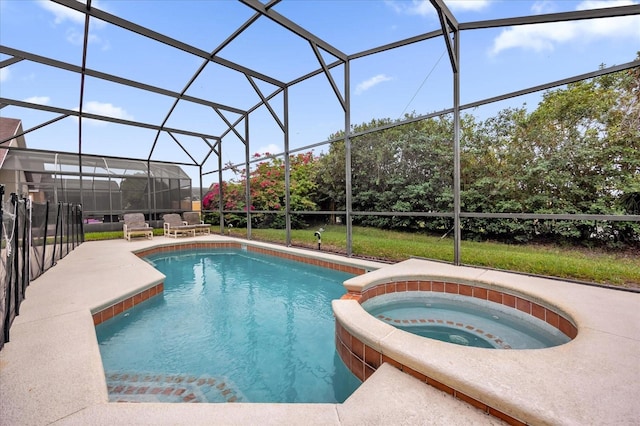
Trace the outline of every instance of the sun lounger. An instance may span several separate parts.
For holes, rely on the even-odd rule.
[[[164,236],[176,238],[179,236],[195,236],[195,228],[193,225],[189,225],[184,222],[179,214],[166,214],[163,216],[164,226]]]
[[[197,212],[183,212],[183,218],[186,223],[195,227],[195,233],[205,235],[210,233],[210,225],[203,222],[200,218],[200,214]]]
[[[128,213],[124,215],[123,236],[127,241],[131,241],[131,236],[145,236],[149,239],[153,239],[153,230],[145,220],[143,213]]]

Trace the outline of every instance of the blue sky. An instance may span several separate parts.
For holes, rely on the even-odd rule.
[[[640,49],[640,15],[617,18],[461,32],[461,100],[462,104],[595,70],[600,64],[613,65],[632,61]],[[397,118],[414,111],[420,115],[452,106],[451,69],[443,40],[438,38],[350,62],[351,121],[354,125],[376,118]],[[438,29],[440,22],[429,1],[405,0],[284,0],[273,9],[348,55]],[[92,6],[211,53],[239,26],[254,14],[251,8],[233,0],[93,0]],[[144,38],[97,19],[91,19],[87,68],[179,92],[183,89],[202,63],[202,59]],[[48,1],[0,0],[0,45],[26,51],[81,66],[84,15]],[[217,56],[287,82],[320,67],[308,43],[266,18],[262,17]],[[344,127],[344,114],[326,77],[321,75],[290,88],[289,97],[290,145],[292,149],[322,141]],[[0,70],[0,93],[1,97],[77,110],[80,97],[80,75],[23,60]],[[155,124],[162,123],[174,100],[90,77],[86,78],[83,110],[98,114]],[[621,5],[638,4],[638,1],[529,1],[451,0],[446,2],[459,22],[464,22]],[[83,153],[146,158],[157,132],[109,123],[82,121]],[[208,65],[186,94],[243,109],[251,108],[260,99],[245,76],[216,65]],[[212,108],[179,101],[166,126],[217,135],[227,128]],[[71,117],[26,135],[28,147],[75,152],[78,148],[78,121]],[[250,152],[283,152],[283,133],[264,106],[250,116]],[[25,130],[54,118],[58,115],[11,106],[0,109],[0,116],[22,119]],[[191,161],[165,132],[159,138],[152,159]],[[468,111],[480,117],[488,117],[503,108],[525,104],[533,109],[540,95],[530,95]],[[223,139],[223,162],[243,162],[244,147],[234,135]],[[176,136],[199,162],[210,149],[200,138]],[[283,121],[283,97],[279,94],[270,105]],[[344,67],[336,67],[332,74],[341,91],[344,86]],[[204,166],[204,172],[216,169],[217,161],[213,155]],[[269,83],[256,83],[266,96],[274,89]],[[186,167],[189,174],[195,178],[198,169]],[[332,62],[331,54],[323,53],[324,61]],[[226,113],[228,119],[235,120],[236,114]],[[213,176],[204,179],[207,187]]]

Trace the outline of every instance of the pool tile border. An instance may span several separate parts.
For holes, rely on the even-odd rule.
[[[448,293],[477,298],[504,305],[521,311],[546,322],[572,339],[576,337],[578,332],[577,327],[560,313],[550,308],[516,295],[484,287],[452,282],[428,280],[400,280],[381,283],[368,288],[362,292],[349,291],[340,299],[345,300],[356,300],[361,304],[366,301],[377,296],[392,293],[414,291]],[[491,406],[437,380],[413,369],[371,347],[353,335],[336,319],[335,343],[339,355],[345,364],[360,380],[365,381],[385,362],[429,385],[434,387],[493,416],[511,425],[525,425],[527,424]]]
[[[92,314],[94,326],[98,325],[105,321],[114,317],[121,313],[126,311],[156,295],[162,294],[164,290],[164,283],[159,283],[142,291],[124,299],[116,302],[107,307]]]
[[[431,377],[417,371],[374,349],[361,341],[350,333],[336,320],[336,346],[339,356],[354,375],[363,382],[369,378],[383,363],[387,363],[425,383],[481,410],[486,413],[502,420],[511,425],[522,426],[527,424],[501,411]]]
[[[240,249],[245,249],[252,252],[274,256],[303,263],[309,264],[356,275],[360,275],[368,272],[365,268],[337,262],[316,258],[311,254],[307,255],[301,255],[279,250],[256,246],[250,244],[234,242],[185,242],[183,243],[171,243],[143,249],[133,253],[139,257],[143,257],[159,253],[171,252],[181,250],[204,249],[223,249],[227,248]]]
[[[333,262],[312,257],[303,256],[291,253],[283,252],[271,249],[260,247],[247,245],[247,250],[263,254],[266,254],[313,265],[348,273],[356,275],[361,275],[367,272],[364,268],[340,263]]]

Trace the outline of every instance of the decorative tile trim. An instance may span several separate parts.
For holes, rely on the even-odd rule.
[[[231,403],[242,401],[242,397],[232,384],[223,379],[206,376],[197,377],[176,375],[128,373],[105,373],[110,402],[157,402],[162,403],[169,402],[192,403],[225,402]]]
[[[183,250],[188,250],[212,248],[220,249],[229,248],[241,249],[242,245],[239,243],[233,242],[185,242],[181,243],[172,243],[160,245],[140,250],[134,252],[135,255],[141,258],[155,254],[173,252]]]
[[[130,309],[134,306],[156,295],[163,293],[164,289],[164,283],[160,283],[141,292],[115,303],[110,306],[92,314],[94,326],[99,324],[121,313]]]
[[[341,297],[342,299],[355,300],[362,303],[374,297],[385,294],[410,291],[437,292],[462,295],[461,296],[473,297],[504,305],[518,310],[546,322],[553,327],[559,330],[573,340],[578,335],[578,330],[575,324],[560,313],[552,309],[518,296],[500,291],[472,285],[449,282],[412,280],[410,281],[394,281],[386,283],[382,283],[367,289],[363,292],[349,292]]]
[[[474,332],[485,337],[483,338],[490,340],[499,348],[506,349],[511,349],[512,347],[506,343],[499,337],[476,327],[472,325],[454,321],[430,318],[398,319],[394,319],[384,315],[377,315],[377,318],[391,325],[410,324],[415,324],[419,323],[424,324],[446,324],[451,328],[457,328],[469,332]]]
[[[336,319],[336,346],[338,354],[347,367],[362,381],[367,380],[383,363],[387,362],[402,371],[416,378],[422,382],[434,387],[493,416],[502,420],[511,425],[524,426],[525,423],[464,393],[413,369],[381,353],[362,342],[355,336],[351,335]]]
[[[230,242],[187,242],[181,243],[168,244],[149,248],[134,252],[138,257],[145,257],[153,254],[177,251],[180,250],[205,249],[215,249],[232,248],[239,249],[246,248],[247,251],[264,254],[313,265],[356,275],[361,275],[367,272],[365,268],[361,267],[334,262],[306,256],[299,254],[290,253],[278,250],[255,246],[244,243]]]

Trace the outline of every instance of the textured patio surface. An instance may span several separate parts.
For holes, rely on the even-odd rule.
[[[249,404],[238,398],[236,402],[187,404],[165,403],[163,391],[174,395],[180,388],[169,384],[166,377],[144,384],[144,377],[132,384],[130,378],[105,378],[90,311],[109,305],[115,299],[131,295],[163,281],[163,275],[134,255],[131,251],[159,244],[175,244],[177,240],[157,237],[152,240],[85,242],[29,286],[19,315],[11,328],[11,339],[0,352],[0,425],[91,424],[261,424],[350,425],[433,424],[438,425],[501,424],[498,420],[385,364],[350,397],[342,404]],[[559,399],[552,409],[558,414],[555,424],[573,424],[591,414],[592,424],[634,424],[640,417],[640,406],[637,401],[640,390],[640,295],[587,287],[589,300],[581,302],[581,306],[591,306],[593,318],[580,331],[584,337],[595,336],[604,344],[593,348],[592,358],[577,360],[571,358],[571,350],[566,351],[568,357],[551,360],[554,364],[564,366],[575,387],[593,394],[584,404],[575,403],[575,398]],[[144,392],[152,402],[138,404],[109,402],[108,386],[121,386],[123,400],[134,392]],[[520,382],[533,382],[546,391],[546,371],[531,372],[525,368],[513,370],[513,374]],[[198,398],[198,391],[225,392],[216,388],[215,378],[196,378],[205,380],[197,389],[187,387],[177,396]],[[344,258],[315,252],[278,247],[278,249],[345,261]],[[212,236],[179,239],[178,241],[224,241],[224,237]],[[370,269],[385,266],[369,262],[357,262]],[[479,358],[469,364],[476,369],[483,362]],[[564,287],[563,297],[571,297],[570,287]],[[509,388],[495,390],[509,394]]]

